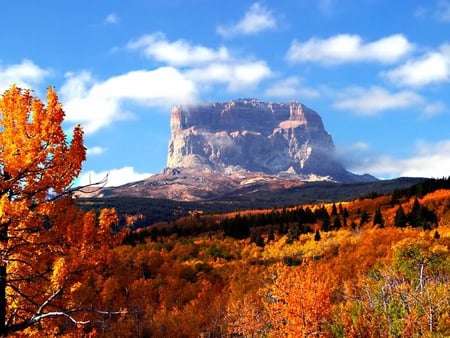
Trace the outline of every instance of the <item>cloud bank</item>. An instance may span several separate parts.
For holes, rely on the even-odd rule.
[[[365,62],[394,63],[408,55],[414,48],[413,44],[408,41],[403,35],[399,34],[389,36],[366,44],[359,35],[340,34],[326,39],[312,38],[304,42],[293,40],[285,58],[290,62],[294,63],[301,62],[313,62],[326,65],[334,65],[346,63]]]

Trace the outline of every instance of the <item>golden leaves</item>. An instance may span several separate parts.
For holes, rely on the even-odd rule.
[[[332,305],[331,300],[334,290],[332,280],[327,274],[325,267],[319,263],[314,262],[310,262],[302,266],[291,267],[279,264],[274,268],[275,276],[275,281],[268,289],[268,305],[270,312],[273,328],[283,336],[292,337],[311,336],[324,337],[328,336],[326,325],[327,320],[331,317],[332,311]]]
[[[81,281],[107,259],[109,247],[104,243],[114,243],[114,234],[109,227],[118,223],[118,216],[113,209],[102,211],[99,219],[94,211],[86,212],[79,210],[68,188],[80,173],[86,156],[86,150],[83,144],[83,129],[79,126],[75,127],[69,144],[62,126],[65,113],[54,89],[49,86],[46,97],[46,104],[32,95],[32,91],[13,86],[0,96],[0,249],[2,270],[0,278],[7,281],[0,293],[5,296],[0,301],[0,322],[9,323],[16,327],[21,323],[25,323],[23,328],[33,324],[35,316],[46,318],[42,312],[74,306],[74,298],[81,299],[88,289]],[[61,292],[64,287],[68,292]]]
[[[14,196],[25,193],[29,194],[34,193],[39,200],[43,200],[50,189],[60,194],[81,172],[81,164],[85,160],[86,150],[83,145],[83,133],[80,126],[75,127],[70,146],[67,143],[66,136],[62,128],[62,123],[65,115],[56,93],[52,87],[47,88],[47,107],[39,98],[31,96],[31,90],[23,90],[17,87],[13,86],[0,97],[0,162],[2,166],[0,172],[3,190],[9,189]]]

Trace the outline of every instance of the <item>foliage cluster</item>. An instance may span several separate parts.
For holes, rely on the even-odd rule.
[[[47,106],[27,92],[13,86],[0,98],[0,335],[71,337],[281,337],[443,337],[450,336],[450,189],[437,190],[412,198],[405,196],[392,202],[392,196],[373,195],[350,202],[295,206],[290,208],[241,212],[226,216],[193,212],[188,216],[138,231],[131,230],[125,239],[119,225],[120,216],[114,209],[84,210],[77,207],[70,184],[79,173],[85,156],[81,128],[76,126],[71,142],[67,141],[61,126],[64,113],[52,87],[47,92]]]

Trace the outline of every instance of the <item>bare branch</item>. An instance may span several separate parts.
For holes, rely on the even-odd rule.
[[[42,313],[42,312],[46,306],[48,306],[51,301],[56,298],[56,297],[62,293],[62,288],[60,288],[47,298],[38,309],[37,311],[37,315],[43,314]]]

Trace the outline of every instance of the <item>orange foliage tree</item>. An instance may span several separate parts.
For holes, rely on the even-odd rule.
[[[275,266],[275,279],[273,283],[269,288],[267,295],[267,301],[271,319],[272,329],[278,336],[293,337],[325,337],[329,336],[328,331],[329,320],[332,314],[332,296],[336,289],[332,278],[324,265],[317,262],[308,262],[303,266],[295,266],[291,267],[284,265],[279,265]]]
[[[118,220],[113,211],[103,211],[99,221],[94,212],[83,212],[78,209],[72,195],[71,184],[80,173],[86,152],[83,142],[83,133],[80,126],[75,127],[69,143],[62,128],[64,112],[53,87],[47,90],[46,105],[39,99],[33,96],[31,91],[12,86],[0,96],[0,335],[4,336],[18,331],[31,330],[38,323],[45,328],[44,322],[50,322],[56,318],[66,318],[68,322],[81,323],[76,317],[82,308],[69,300],[79,288],[83,267],[91,267],[99,261],[113,235],[109,227]],[[55,322],[48,328],[54,330]],[[95,251],[99,257],[91,257]]]

